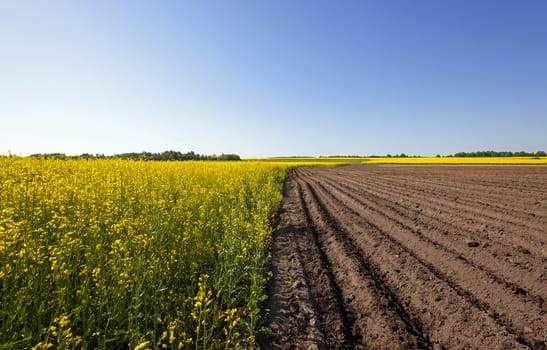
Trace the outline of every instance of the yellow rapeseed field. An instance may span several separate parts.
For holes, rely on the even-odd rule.
[[[399,157],[401,158],[391,157],[365,158],[362,163],[365,164],[415,164],[417,165],[424,164],[456,165],[547,165],[547,157],[534,157],[528,156],[530,157]]]
[[[107,348],[161,349],[202,348],[256,348],[256,333],[259,326],[259,302],[264,299],[264,254],[270,241],[272,219],[282,198],[281,188],[287,168],[279,165],[254,162],[155,162],[112,160],[54,160],[2,157],[0,165],[0,348],[19,349],[84,349]]]

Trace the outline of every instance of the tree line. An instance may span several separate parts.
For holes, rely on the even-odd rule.
[[[61,153],[43,153],[33,154],[29,156],[33,158],[54,159],[122,159],[137,160],[172,161],[202,160],[215,161],[234,161],[241,160],[240,156],[236,154],[207,155],[198,154],[192,151],[184,153],[172,150],[157,153],[153,152],[133,152],[110,155],[84,153],[79,155],[71,156]]]
[[[440,154],[437,154],[436,157],[543,157],[547,156],[546,151],[529,152],[521,151],[517,152],[505,151],[497,152],[499,151],[479,151],[475,152],[458,152],[458,153],[441,156]],[[383,157],[392,158],[419,158],[424,157],[419,155],[408,155],[404,153],[398,154],[386,154],[385,156],[371,155],[367,156],[351,155],[322,156],[319,157],[321,158],[385,158]]]
[[[494,151],[479,151],[477,152],[459,152],[454,154],[453,157],[535,157],[533,156],[541,157],[546,156],[546,152],[542,151],[532,152],[527,152],[523,151],[517,152],[504,151],[500,152]],[[452,155],[448,156],[451,157]]]

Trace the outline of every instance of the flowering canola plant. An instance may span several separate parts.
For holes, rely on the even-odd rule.
[[[255,348],[259,319],[259,303],[265,299],[265,256],[271,237],[271,221],[282,199],[282,184],[287,168],[279,165],[254,162],[156,162],[120,160],[51,160],[14,157],[2,157],[0,164],[0,348],[29,349],[108,349]]]

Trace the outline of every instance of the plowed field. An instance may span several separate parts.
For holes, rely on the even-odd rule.
[[[262,347],[277,349],[305,348],[406,349],[412,348],[451,349],[547,349],[547,184],[547,166],[347,166],[336,168],[295,169],[285,182],[285,198],[282,210],[282,228],[274,234],[269,324],[274,334]]]

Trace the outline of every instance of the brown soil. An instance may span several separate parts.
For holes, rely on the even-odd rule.
[[[282,210],[282,227],[274,235],[268,323],[274,334],[261,345],[265,349],[410,349],[547,349],[547,199],[547,167],[473,166],[347,166],[336,168],[297,169],[290,174],[285,184],[285,197]]]

